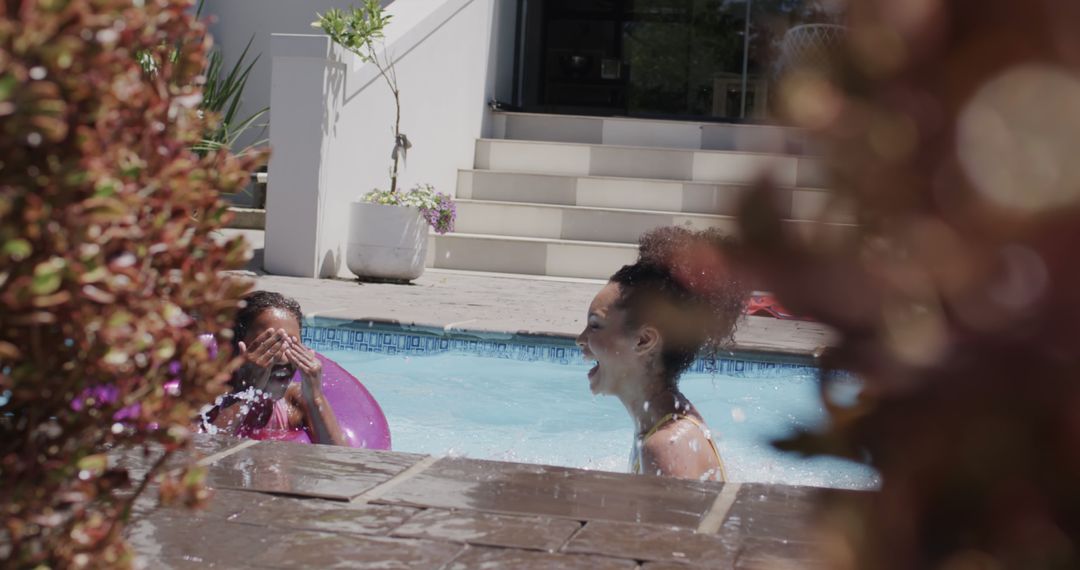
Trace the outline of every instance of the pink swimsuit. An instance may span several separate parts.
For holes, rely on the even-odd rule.
[[[275,401],[273,408],[272,415],[268,423],[264,429],[269,430],[290,430],[288,415],[288,405],[285,399],[283,398]]]
[[[272,411],[272,415],[265,427],[251,430],[248,437],[258,440],[266,440],[289,441],[298,439],[307,436],[306,428],[292,429],[289,420],[289,406],[286,400],[283,398],[275,401]]]

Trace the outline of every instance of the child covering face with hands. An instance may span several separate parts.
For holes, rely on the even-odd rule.
[[[202,429],[208,432],[263,439],[279,439],[296,430],[304,429],[313,443],[346,445],[346,441],[336,417],[323,392],[321,363],[313,352],[300,342],[301,311],[298,303],[277,293],[257,291],[245,297],[243,306],[238,313],[234,331],[234,349],[245,361],[230,380],[231,392],[220,398],[202,417]],[[301,383],[290,383],[297,370],[301,376]]]

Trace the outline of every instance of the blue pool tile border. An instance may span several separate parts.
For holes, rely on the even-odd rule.
[[[583,358],[581,350],[569,340],[549,337],[539,337],[524,339],[518,335],[504,335],[508,338],[495,338],[479,334],[389,330],[370,325],[366,327],[308,325],[302,331],[303,343],[318,351],[347,351],[418,357],[446,354],[460,354],[526,362],[543,362],[564,365],[582,364]],[[751,378],[816,374],[817,368],[803,363],[783,362],[733,357],[704,357],[696,360],[688,371],[692,373],[722,374],[727,376]]]

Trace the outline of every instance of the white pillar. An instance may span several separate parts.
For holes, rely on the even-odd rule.
[[[336,267],[326,267],[341,261],[322,256],[319,239],[323,208],[328,194],[328,148],[333,129],[334,112],[340,104],[346,66],[334,55],[329,38],[323,35],[274,34],[271,39],[272,67],[270,103],[274,114],[270,129],[271,156],[268,168],[269,176],[267,195],[264,269],[271,274],[305,277],[314,277],[336,273]]]

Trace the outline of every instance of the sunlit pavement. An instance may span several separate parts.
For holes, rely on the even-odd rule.
[[[298,299],[307,317],[322,317],[347,320],[365,320],[427,326],[445,329],[549,334],[559,336],[576,336],[584,327],[586,310],[592,297],[603,285],[598,281],[502,275],[429,269],[411,285],[364,283],[342,279],[313,279],[265,275],[262,269],[263,232],[250,230],[225,230],[224,235],[243,235],[253,246],[253,257],[247,271],[240,273],[255,279],[255,287],[279,292]],[[806,356],[831,343],[829,330],[820,324],[752,316],[740,322],[732,350]]]

